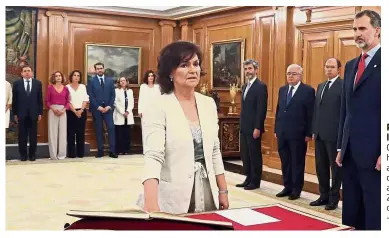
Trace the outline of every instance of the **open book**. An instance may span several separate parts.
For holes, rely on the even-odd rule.
[[[184,222],[204,224],[223,227],[229,229],[233,229],[232,223],[228,222],[217,221],[196,219],[194,218],[184,217],[188,214],[177,215],[161,212],[154,212],[148,213],[144,211],[135,209],[131,209],[129,210],[103,211],[92,211],[74,210],[70,210],[67,215],[76,217],[81,218],[86,218],[90,217],[97,218],[97,217],[102,218],[110,218],[133,219],[144,219],[142,220],[158,219],[178,221]]]

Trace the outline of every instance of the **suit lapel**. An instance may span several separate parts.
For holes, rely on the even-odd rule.
[[[326,83],[322,83],[322,85],[321,83],[317,93],[317,97],[315,98],[317,98],[319,103],[321,103],[322,99],[321,96],[323,91],[325,87],[324,87]]]
[[[298,88],[297,88],[290,101],[289,104],[286,104],[286,107],[287,109],[289,105],[293,103],[294,99],[299,96],[299,92],[301,91],[301,88],[303,84],[301,81],[300,84]],[[287,86],[287,88],[285,98],[285,104],[286,102],[286,100],[289,89],[289,86]]]
[[[175,113],[176,120],[175,118],[175,120],[177,123],[176,127],[177,126],[181,128],[185,131],[185,137],[192,138],[192,136],[190,128],[188,119],[187,119],[183,110],[180,103],[173,92],[169,95],[172,103],[172,109]]]
[[[33,78],[31,81],[31,87],[30,96],[36,89],[36,85],[37,87],[36,83],[37,84],[35,80]]]
[[[258,82],[259,79],[257,77],[255,80],[248,90],[247,94],[246,95],[246,99],[249,97],[249,93],[250,95],[253,91],[254,90],[250,90],[255,87]]]
[[[241,102],[244,103],[244,93],[246,89],[247,85],[247,83],[242,86],[241,97]]]
[[[201,128],[201,132],[203,144],[204,155],[207,155],[210,148],[210,145],[214,146],[212,142],[208,140],[209,138],[206,133],[208,132],[210,128],[208,128],[209,122],[209,113],[207,110],[207,105],[205,101],[202,100],[205,99],[200,97],[202,96],[197,93],[195,93],[197,108]]]
[[[361,78],[357,84],[354,88],[354,92],[368,77],[368,76],[376,70],[380,70],[381,58],[381,49],[379,49],[373,57],[364,71],[361,77]],[[359,59],[357,62],[359,63]],[[355,77],[355,74],[354,75]]]

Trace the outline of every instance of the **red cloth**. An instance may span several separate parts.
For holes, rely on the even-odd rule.
[[[189,214],[187,217],[205,220],[224,221],[233,223],[233,230],[325,230],[338,227],[340,226],[308,216],[280,206],[274,205],[274,206],[255,208],[253,210],[257,211],[280,220],[281,221],[271,223],[248,226],[244,226],[238,223],[232,221],[214,212],[203,214]],[[209,225],[168,220],[154,219],[148,220],[126,219],[94,218],[85,218],[75,222],[65,230],[83,229],[102,230],[212,230],[223,229],[223,227],[216,227]],[[347,227],[343,229],[344,231]]]
[[[234,230],[324,230],[334,228],[338,226],[317,219],[294,212],[278,206],[270,206],[272,207],[267,207],[252,209],[254,210],[275,218],[281,221],[277,222],[263,224],[248,226],[244,226],[238,223],[232,221],[222,216],[215,213],[195,215],[189,215],[188,217],[206,220],[224,221],[233,223]]]
[[[358,66],[357,76],[356,77],[355,81],[355,85],[358,83],[365,69],[365,60],[368,56],[368,54],[363,54],[360,59]]]

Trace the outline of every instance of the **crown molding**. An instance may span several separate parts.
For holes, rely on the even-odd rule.
[[[169,20],[180,20],[214,13],[233,9],[240,8],[239,6],[180,6],[172,8],[165,10],[152,10],[136,8],[127,7],[111,6],[95,6],[91,7],[87,6],[74,6],[70,7],[48,6],[41,6],[37,8],[56,10],[63,10],[79,12],[96,13],[100,14],[130,16],[150,18]]]

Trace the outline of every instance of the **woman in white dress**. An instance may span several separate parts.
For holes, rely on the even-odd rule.
[[[145,72],[143,79],[143,83],[140,87],[138,105],[138,114],[141,118],[142,126],[143,128],[144,117],[148,115],[148,110],[152,109],[157,99],[156,98],[161,95],[160,89],[159,85],[155,82],[156,80],[156,75],[153,70],[149,70]],[[144,146],[144,134],[142,129],[142,143]],[[143,152],[144,154],[144,149]]]
[[[5,118],[5,128],[9,128],[10,118],[10,109],[12,105],[12,88],[10,83],[9,82],[5,80],[6,84],[6,101],[5,99],[6,104],[6,108],[5,113],[6,113]]]
[[[113,115],[113,119],[115,126],[116,148],[117,154],[130,154],[131,136],[131,127],[134,123],[133,110],[134,106],[134,102],[133,91],[129,87],[129,81],[124,77],[120,77],[117,83],[117,87],[115,90],[115,100],[114,105],[115,107]]]

